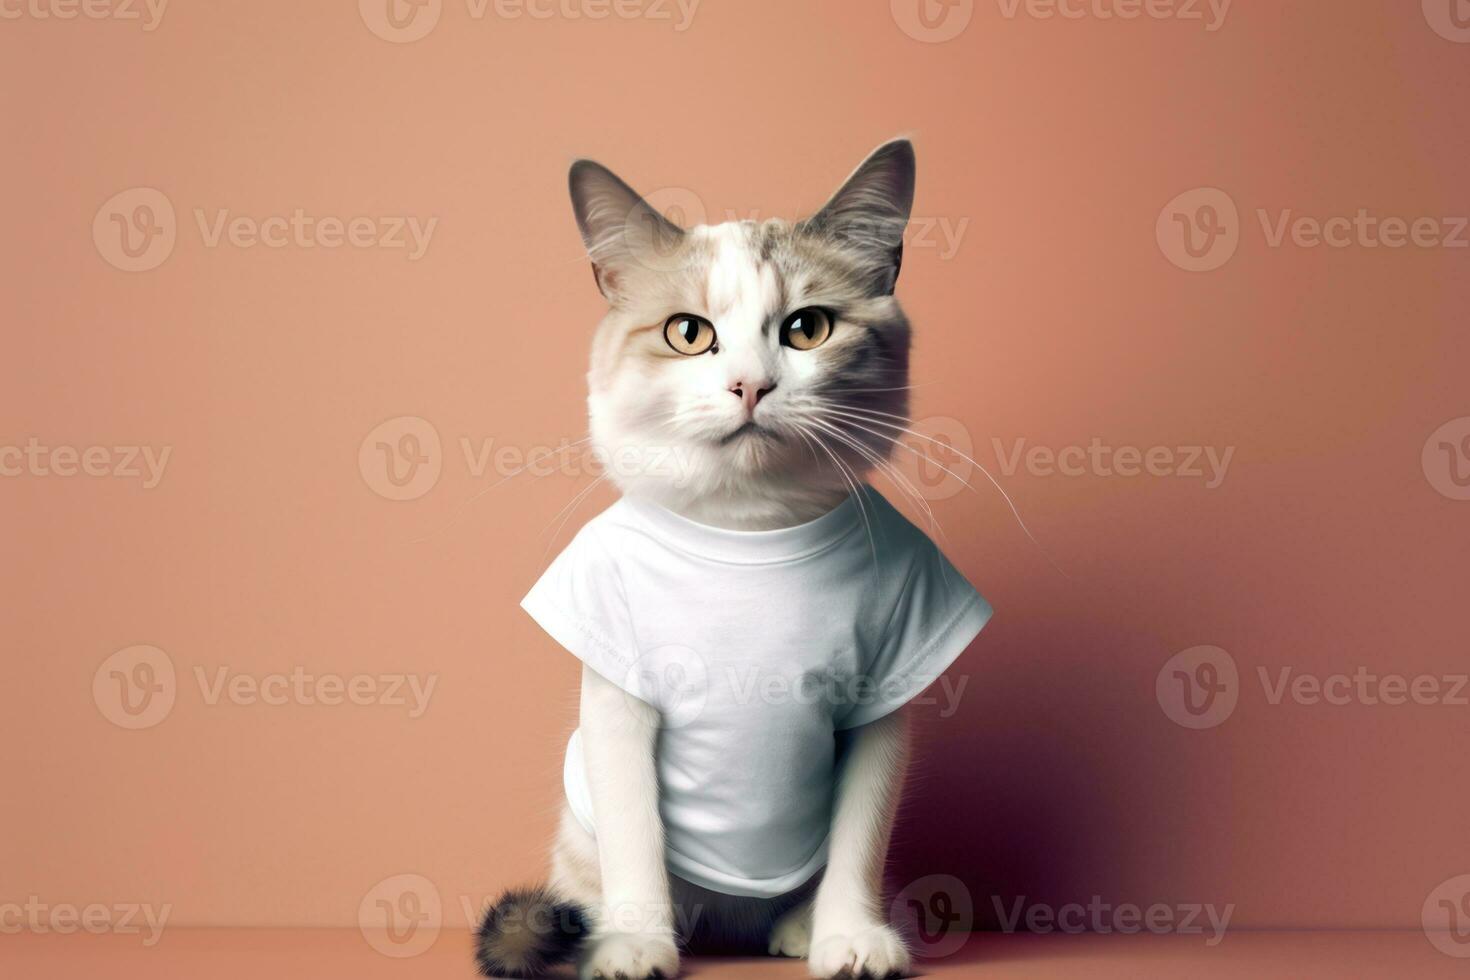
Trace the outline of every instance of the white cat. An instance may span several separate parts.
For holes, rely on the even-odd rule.
[[[814,977],[888,977],[909,969],[906,943],[885,919],[881,878],[909,745],[899,709],[951,663],[986,622],[991,609],[928,539],[861,480],[865,470],[882,467],[907,418],[909,325],[893,295],[914,188],[914,154],[907,140],[880,146],[814,217],[793,225],[776,219],[680,230],[603,166],[580,160],[570,174],[572,200],[598,283],[611,308],[592,341],[589,403],[592,441],[609,460],[624,499],[587,524],[527,597],[524,606],[556,641],[583,661],[580,725],[568,746],[563,807],[548,886],[510,891],[489,909],[478,933],[477,962],[486,976],[532,976],[574,958],[583,979],[675,977],[682,947],[806,957]],[[654,465],[674,451],[681,466]]]

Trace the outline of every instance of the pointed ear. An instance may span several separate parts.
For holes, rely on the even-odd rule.
[[[860,255],[870,272],[875,290],[884,295],[893,293],[902,262],[903,236],[911,214],[916,180],[916,160],[912,144],[904,138],[883,144],[867,158],[821,210],[801,226],[830,239]]]
[[[569,187],[577,222],[590,257],[599,289],[610,301],[615,299],[627,276],[637,266],[648,266],[662,256],[668,256],[678,248],[684,237],[684,231],[663,217],[626,183],[601,164],[584,159],[574,162],[569,174]]]

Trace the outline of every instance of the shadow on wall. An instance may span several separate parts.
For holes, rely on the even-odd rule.
[[[1026,929],[1024,912],[1037,904],[1054,908],[1098,898],[1111,905],[1226,901],[1235,897],[1214,894],[1214,886],[1229,879],[1230,780],[1220,767],[1200,765],[1197,749],[1159,710],[1152,693],[1157,664],[1147,655],[1158,641],[1120,635],[1112,615],[1085,615],[1043,626],[1035,616],[1017,616],[1011,628],[999,617],[910,711],[914,730],[914,760],[889,855],[889,895],[898,896],[930,876],[949,875],[964,883],[935,912],[970,917],[978,931]],[[1203,806],[1220,815],[1219,826],[1202,830],[1180,817]]]

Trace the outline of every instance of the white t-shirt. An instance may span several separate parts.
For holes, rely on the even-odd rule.
[[[669,870],[700,886],[732,895],[774,897],[801,885],[824,865],[833,799],[836,732],[880,719],[920,693],[961,654],[991,616],[991,608],[925,536],[876,492],[865,488],[860,508],[853,498],[809,524],[774,531],[735,532],[697,524],[655,505],[625,497],[586,525],[525,597],[522,606],[553,638],[602,676],[661,711],[657,764]],[[596,830],[578,730],[568,745],[563,779],[571,810],[587,830]]]

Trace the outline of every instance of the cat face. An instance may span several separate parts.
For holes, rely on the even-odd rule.
[[[817,215],[795,224],[776,219],[682,229],[672,225],[611,172],[587,160],[572,166],[571,196],[597,281],[611,308],[595,333],[589,378],[591,436],[604,458],[623,461],[608,471],[622,489],[674,505],[696,498],[734,501],[842,491],[887,457],[898,426],[907,424],[909,325],[893,295],[914,188],[914,154],[907,140],[877,149]]]

